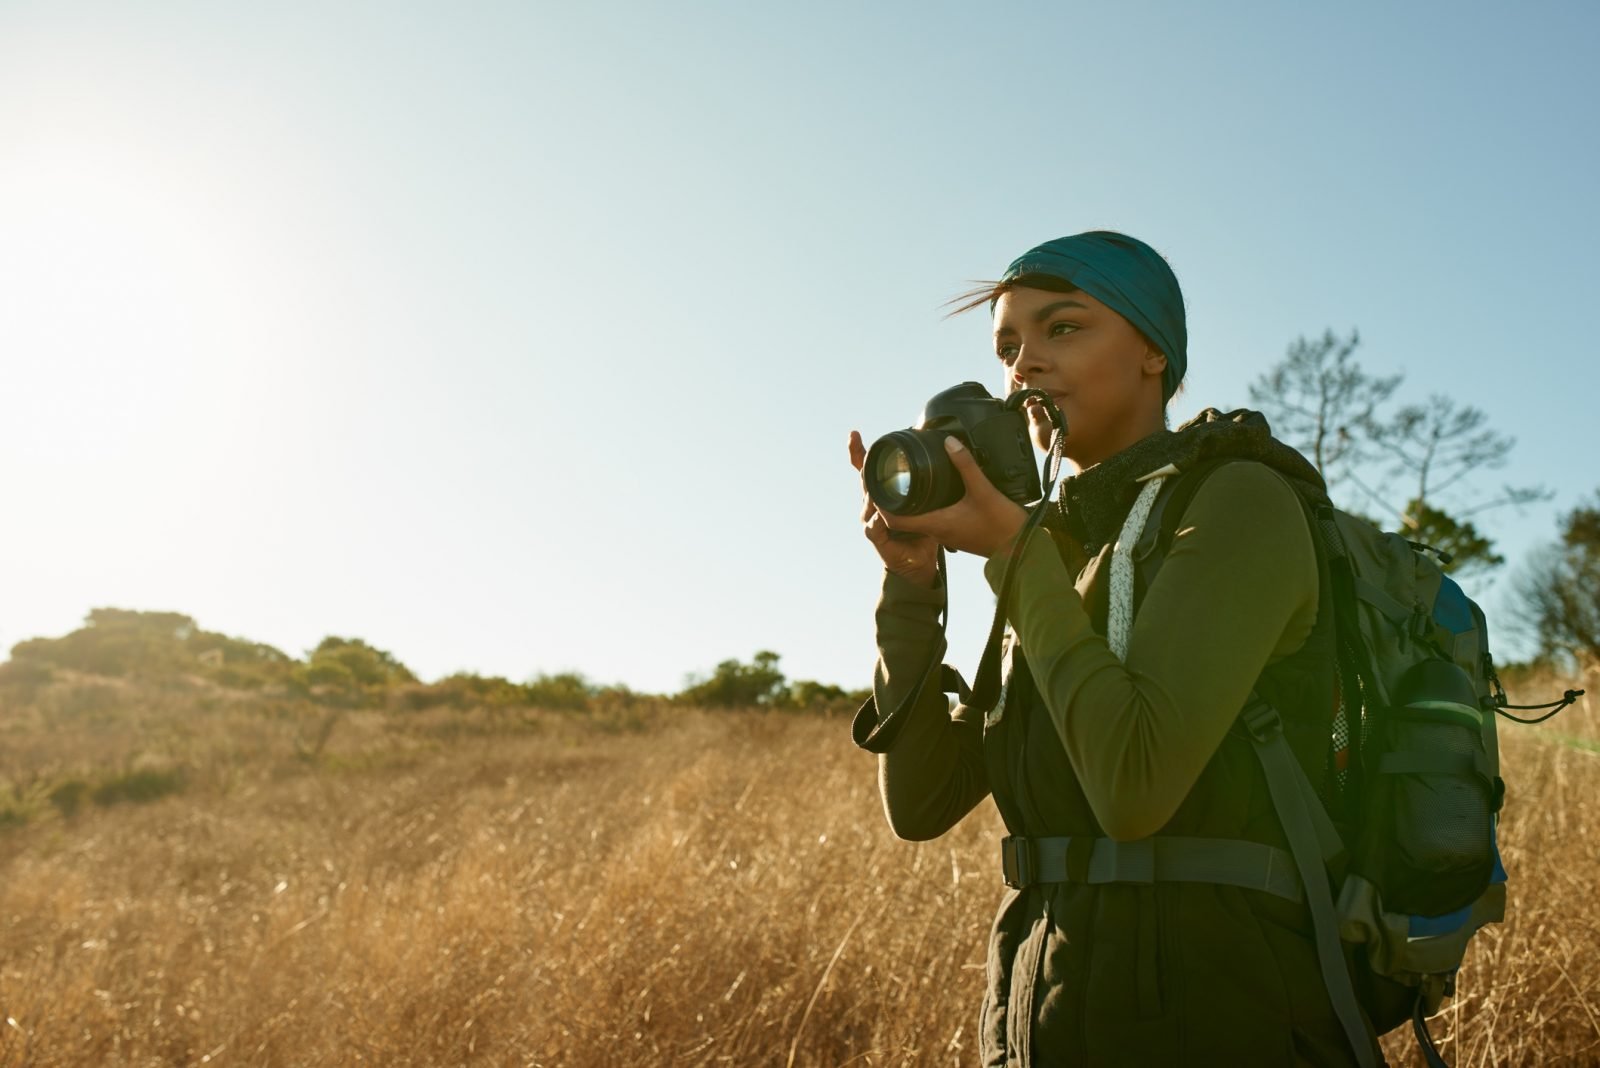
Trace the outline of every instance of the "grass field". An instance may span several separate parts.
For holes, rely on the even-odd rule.
[[[893,839],[878,807],[874,759],[849,745],[847,718],[639,707],[596,715],[449,709],[329,715],[316,707],[180,682],[158,689],[69,676],[24,699],[0,691],[0,1065],[971,1065],[986,933],[1003,889],[996,866],[999,821],[987,803],[945,839],[916,845]],[[1459,994],[1431,1023],[1452,1065],[1600,1063],[1600,707],[1592,696],[1542,727],[1501,726],[1508,791],[1500,842],[1510,881],[1509,921],[1478,936],[1461,974]],[[1408,1029],[1385,1040],[1394,1064],[1419,1064]]]

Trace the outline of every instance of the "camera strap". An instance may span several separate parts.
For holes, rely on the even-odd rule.
[[[1049,507],[1059,473],[1064,444],[1064,429],[1057,423],[1042,474],[1044,489],[1041,499],[1033,506],[1013,543],[1014,550],[1007,561],[1000,585],[992,624],[967,703],[974,710],[984,715],[990,713],[998,702],[1001,689],[1001,640],[1005,626],[1007,606],[1021,549],[1040,525]]]

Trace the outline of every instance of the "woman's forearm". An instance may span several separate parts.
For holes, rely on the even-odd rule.
[[[989,793],[983,764],[981,725],[953,719],[940,684],[945,641],[937,619],[946,598],[942,584],[929,590],[886,572],[876,616],[879,656],[874,675],[872,710],[878,718],[868,736],[858,735],[857,742],[879,754],[879,788],[888,821],[897,837],[926,841],[945,833]]]

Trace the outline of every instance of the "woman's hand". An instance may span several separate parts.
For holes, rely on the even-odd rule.
[[[906,534],[926,536],[937,544],[985,557],[1008,548],[1027,520],[1026,510],[996,489],[983,472],[972,455],[956,438],[946,438],[947,452],[965,487],[963,497],[952,505],[915,516],[898,516],[871,510],[888,532],[884,540],[897,539]],[[858,433],[851,432],[852,463],[860,470],[865,454]],[[868,539],[877,540],[869,528]]]
[[[938,543],[932,538],[921,534],[893,532],[866,492],[864,475],[862,479],[863,507],[860,515],[865,535],[877,550],[886,568],[893,573],[930,589],[937,581]],[[862,471],[867,451],[858,432],[851,430],[849,438],[850,462],[858,473]]]

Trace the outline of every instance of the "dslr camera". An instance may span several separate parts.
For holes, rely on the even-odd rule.
[[[915,515],[945,507],[961,499],[966,488],[944,448],[944,439],[955,436],[968,448],[988,479],[1009,498],[1027,507],[1043,495],[1023,405],[1030,396],[1042,399],[1059,433],[1062,428],[1061,415],[1049,395],[1035,388],[1015,391],[1002,400],[992,397],[981,384],[969,381],[942,391],[929,400],[916,427],[888,433],[873,443],[867,454],[863,469],[868,494],[879,510],[896,515]]]

